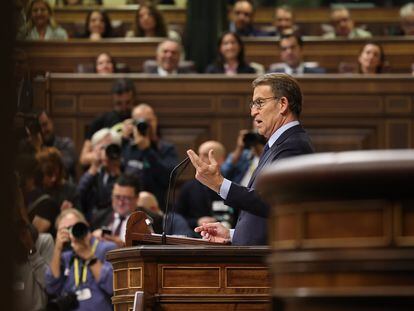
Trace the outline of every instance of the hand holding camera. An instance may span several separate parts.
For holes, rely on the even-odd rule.
[[[87,260],[94,256],[92,248],[90,244],[91,235],[89,233],[90,231],[88,226],[85,223],[79,222],[73,226],[69,229],[70,233],[71,241],[71,246],[74,252],[82,259]]]
[[[139,149],[144,150],[150,147],[151,141],[150,142],[149,130],[149,126],[145,119],[138,119],[133,121],[135,126],[133,132],[134,136],[134,140]]]

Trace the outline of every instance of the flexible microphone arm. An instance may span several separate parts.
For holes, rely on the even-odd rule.
[[[161,241],[164,246],[166,243],[166,233],[168,214],[171,185],[172,183],[175,191],[175,181],[178,177],[184,170],[188,164],[190,160],[188,156],[184,159],[184,160],[174,167],[170,174],[167,193],[165,211],[165,213],[163,221],[163,229]],[[179,172],[179,174],[176,174],[177,170],[184,165],[185,165],[184,169]],[[174,182],[172,182],[173,180],[174,178]]]

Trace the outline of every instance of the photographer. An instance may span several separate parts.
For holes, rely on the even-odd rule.
[[[113,293],[113,282],[112,267],[110,263],[105,260],[105,256],[108,251],[116,248],[115,243],[104,241],[100,241],[92,236],[84,216],[78,211],[74,209],[65,209],[58,217],[56,222],[57,234],[53,256],[49,267],[46,272],[46,286],[48,294],[58,296],[50,305],[49,310],[53,307],[58,310],[98,310],[103,311],[108,310],[112,310],[111,300],[110,299]]]
[[[116,180],[121,175],[121,147],[120,149],[121,139],[119,134],[107,128],[100,130],[93,135],[91,140],[93,151],[93,159],[90,167],[80,178],[78,186],[82,210],[88,220],[91,221],[99,210],[111,209],[111,195],[113,186]]]
[[[158,201],[164,207],[166,192],[168,185],[169,175],[171,171],[178,162],[178,156],[174,145],[159,138],[158,131],[158,123],[157,118],[152,107],[146,104],[141,104],[133,109],[132,116],[132,120],[125,121],[123,132],[123,137],[125,141],[123,145],[123,157],[125,165],[125,172],[131,174],[139,176],[143,190],[151,192],[155,195]]]
[[[254,131],[250,131],[246,129],[242,129],[239,133],[235,150],[229,155],[221,167],[221,171],[224,177],[232,181],[240,184],[246,187],[253,172],[257,166],[266,141],[263,136],[260,135]]]

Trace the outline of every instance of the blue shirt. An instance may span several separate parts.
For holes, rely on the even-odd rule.
[[[79,301],[79,307],[73,310],[84,311],[112,311],[111,298],[113,294],[113,272],[112,265],[105,260],[105,256],[108,251],[116,248],[116,243],[105,241],[99,241],[96,248],[95,255],[103,264],[100,275],[100,279],[96,281],[89,267],[87,270],[87,278],[85,283],[79,285],[79,288],[76,288],[75,284],[73,259],[75,254],[72,250],[63,252],[61,256],[61,273],[59,278],[55,278],[52,273],[50,267],[48,267],[45,275],[46,285],[46,291],[50,294],[61,296],[70,292],[74,292],[78,289],[90,288],[89,289],[92,295],[90,299]],[[83,261],[79,260],[79,273],[82,274],[83,265]],[[95,240],[94,236],[91,238],[91,245]]]

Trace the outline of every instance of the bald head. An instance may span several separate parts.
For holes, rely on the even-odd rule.
[[[208,161],[208,154],[209,150],[213,149],[214,154],[215,158],[219,165],[221,165],[224,161],[226,156],[226,152],[225,148],[220,142],[211,140],[205,142],[201,144],[198,150],[199,155],[204,161]]]
[[[141,191],[137,200],[137,207],[141,207],[154,213],[159,214],[161,213],[158,202],[156,198],[152,193],[144,191]]]

